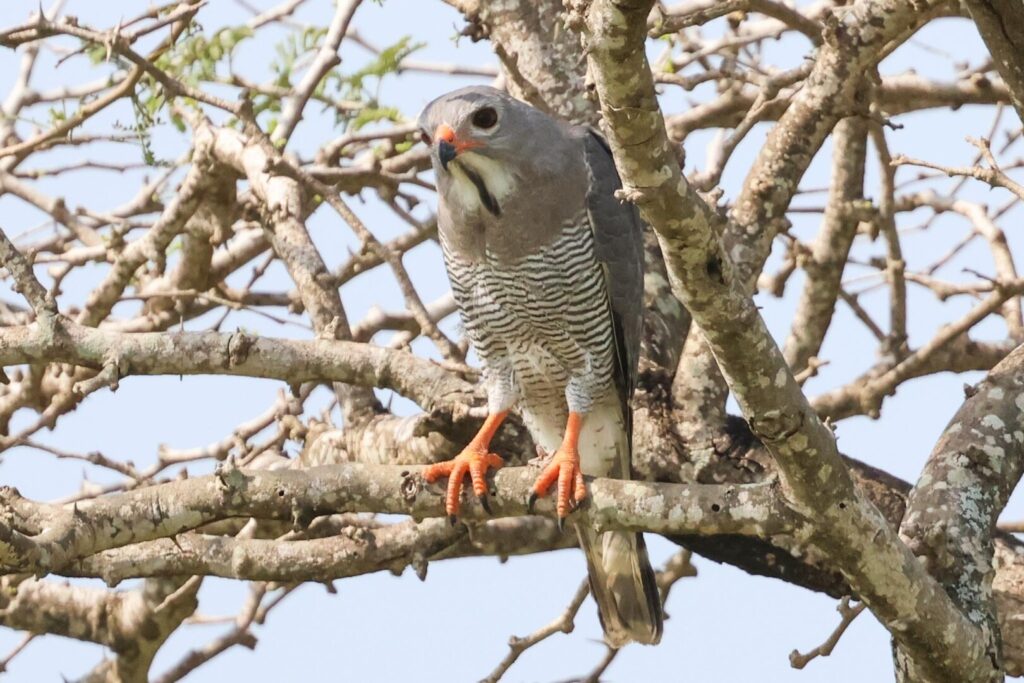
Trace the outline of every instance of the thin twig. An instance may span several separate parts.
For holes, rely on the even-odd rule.
[[[798,650],[793,650],[789,656],[791,667],[798,669],[802,669],[811,661],[816,658],[829,656],[842,636],[853,621],[867,606],[863,604],[859,604],[853,607],[850,606],[850,598],[847,596],[842,598],[836,610],[841,614],[841,621],[830,635],[822,644],[802,655]]]
[[[575,618],[582,604],[589,593],[589,581],[583,580],[569,604],[557,618],[545,626],[524,637],[511,636],[509,640],[509,651],[507,655],[489,675],[483,679],[481,683],[497,683],[524,652],[531,647],[557,633],[571,633],[575,625]]]

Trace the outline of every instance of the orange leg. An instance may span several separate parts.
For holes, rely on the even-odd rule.
[[[587,495],[580,463],[578,444],[583,418],[582,414],[570,412],[567,422],[563,442],[534,484],[528,503],[531,508],[538,497],[544,496],[555,482],[557,483],[556,506],[559,528],[564,530],[564,521],[570,512],[584,500]]]
[[[490,452],[490,443],[507,414],[507,411],[488,415],[477,434],[458,456],[451,460],[431,465],[424,469],[423,474],[425,480],[430,484],[443,476],[448,478],[445,506],[450,522],[454,525],[458,515],[464,477],[469,473],[474,492],[487,512],[491,514],[486,479],[486,470],[500,468],[503,464],[502,457]]]

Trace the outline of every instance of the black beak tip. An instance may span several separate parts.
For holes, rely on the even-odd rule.
[[[444,170],[448,171],[448,165],[456,156],[456,150],[453,144],[446,141],[440,141],[438,144],[438,157]]]

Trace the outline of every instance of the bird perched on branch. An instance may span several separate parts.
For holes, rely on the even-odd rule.
[[[583,474],[629,479],[631,452],[631,398],[635,385],[642,319],[643,263],[641,223],[634,207],[620,203],[614,195],[621,185],[609,150],[597,132],[562,122],[493,88],[469,86],[431,101],[418,119],[423,141],[430,146],[439,198],[438,230],[447,270],[467,334],[483,362],[489,414],[479,432],[455,459],[428,467],[423,475],[429,482],[448,476],[446,509],[453,522],[458,513],[463,480],[468,473],[479,501],[487,508],[486,470],[502,466],[502,458],[490,451],[490,442],[510,409],[517,406],[536,444],[551,457],[533,486],[531,502],[555,487],[559,526],[587,494]],[[642,536],[632,532],[597,533],[581,523],[575,527],[588,564],[589,579],[608,643],[617,647],[631,641],[658,643],[662,628],[660,600]]]

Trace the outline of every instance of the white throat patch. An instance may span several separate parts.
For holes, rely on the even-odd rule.
[[[457,203],[466,210],[474,213],[486,210],[481,201],[479,190],[466,172],[467,169],[478,176],[488,192],[500,206],[504,199],[516,188],[516,178],[505,165],[485,156],[467,150],[459,155],[448,167],[453,181],[451,185],[452,195],[451,200]]]

